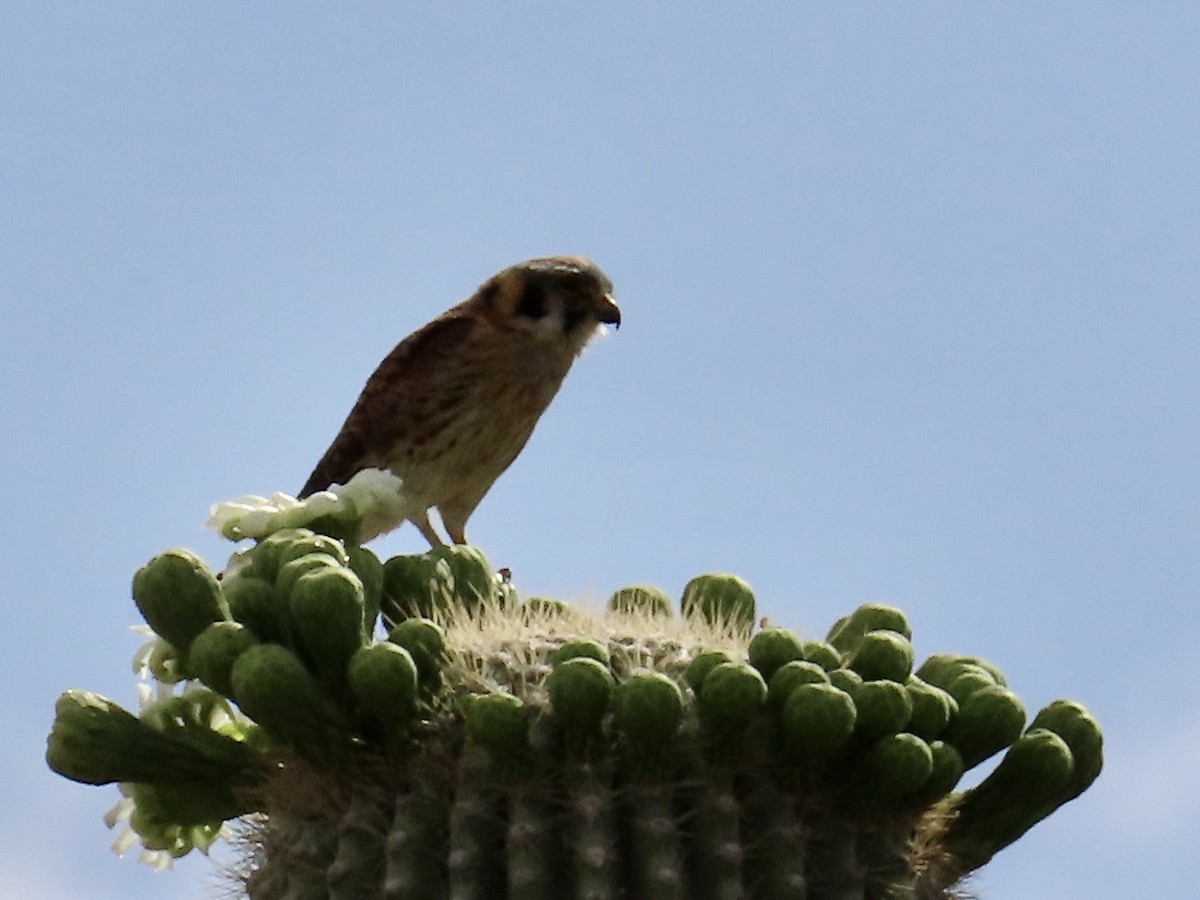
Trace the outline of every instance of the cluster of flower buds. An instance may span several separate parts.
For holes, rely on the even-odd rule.
[[[836,623],[824,640],[805,640],[782,628],[757,626],[754,592],[736,575],[702,574],[685,586],[678,604],[650,585],[618,589],[601,615],[545,598],[521,598],[474,547],[452,547],[381,561],[367,548],[292,527],[261,538],[218,578],[190,551],[171,550],[151,560],[133,577],[133,600],[157,638],[142,660],[160,682],[184,683],[182,692],[165,691],[136,716],[95,694],[71,690],[60,698],[46,758],[57,773],[90,784],[121,782],[135,807],[130,822],[146,847],[178,855],[209,844],[228,819],[253,823],[242,887],[253,900],[408,898],[948,898],[953,885],[1092,783],[1101,768],[1101,732],[1076,702],[1056,700],[1027,722],[1026,711],[998,668],[978,658],[938,653],[916,667],[910,626],[899,609],[868,603]],[[999,764],[973,788],[956,790],[964,772],[1001,753]]]

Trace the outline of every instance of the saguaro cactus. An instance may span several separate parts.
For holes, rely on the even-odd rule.
[[[184,682],[183,692],[164,692],[135,716],[96,694],[69,690],[59,700],[46,758],[56,772],[87,784],[121,783],[133,806],[130,823],[146,847],[176,855],[207,846],[232,821],[245,859],[240,885],[251,900],[465,898],[765,898],[936,898],[953,896],[955,883],[1090,785],[1101,769],[1101,733],[1083,706],[1065,699],[1052,703],[1026,724],[1025,710],[996,667],[976,658],[938,653],[915,669],[909,622],[896,608],[866,604],[836,623],[825,641],[803,640],[783,628],[755,628],[754,594],[743,580],[724,574],[701,575],[687,584],[677,615],[663,592],[643,585],[617,590],[602,616],[538,597],[523,603],[474,548],[457,548],[381,562],[369,550],[295,527],[263,538],[218,579],[192,554],[174,549],[151,560],[133,579],[136,605],[158,637],[144,660],[159,681]],[[963,772],[1003,752],[999,765],[973,789],[955,792]]]

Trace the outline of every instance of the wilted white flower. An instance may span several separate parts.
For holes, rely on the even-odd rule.
[[[119,829],[112,845],[113,852],[122,857],[131,850],[138,847],[142,848],[138,858],[140,862],[152,866],[157,872],[171,868],[173,864],[173,856],[165,850],[150,850],[143,847],[141,837],[129,824],[136,807],[135,801],[132,795],[132,785],[122,783],[118,785],[122,795],[115,805],[104,815],[103,820],[110,829]]]
[[[158,636],[147,626],[130,626],[135,633],[148,636],[147,640],[135,651],[131,662],[132,670],[139,678],[155,680],[160,691],[170,692],[172,686],[185,678],[179,671],[179,653],[173,646]]]
[[[343,520],[390,519],[396,522],[403,521],[409,511],[402,490],[402,481],[389,472],[377,469],[365,469],[356,474],[346,485],[336,485],[302,500],[283,493],[275,493],[270,498],[249,495],[213,505],[206,525],[230,540],[237,541],[247,538],[260,539],[286,528],[303,527],[318,519],[331,516]]]

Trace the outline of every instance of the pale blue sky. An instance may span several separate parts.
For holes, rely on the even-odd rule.
[[[300,487],[377,361],[402,337],[514,260],[560,251],[594,256],[614,280],[626,323],[584,355],[526,450],[472,518],[470,535],[529,592],[594,599],[625,583],[653,581],[675,592],[698,571],[733,570],[752,582],[773,621],[815,635],[863,600],[894,601],[911,615],[919,655],[952,649],[993,658],[1033,709],[1060,695],[1084,700],[1107,730],[1108,769],[1094,788],[996,859],[976,883],[993,900],[1183,897],[1194,893],[1200,787],[1195,635],[1200,623],[1200,7],[1193,3],[757,3],[752,10],[701,3],[145,4],[9,3],[0,12],[0,414],[8,512],[0,538],[8,643],[1,763],[9,778],[0,884],[23,898],[197,898],[211,894],[211,866],[191,859],[167,876],[111,855],[100,817],[117,795],[50,776],[41,759],[55,696],[68,686],[95,689],[133,706],[130,574],[156,551],[182,543],[220,563],[230,548],[200,528],[212,501]],[[382,555],[421,549],[411,528],[377,543]]]

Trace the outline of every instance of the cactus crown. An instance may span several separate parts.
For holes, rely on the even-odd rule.
[[[131,828],[147,849],[175,857],[236,833],[246,855],[240,888],[254,900],[479,897],[937,898],[951,896],[956,882],[1092,783],[1101,766],[1100,730],[1081,705],[1057,700],[1026,725],[1025,710],[996,667],[974,658],[939,653],[914,670],[912,632],[899,609],[865,604],[835,624],[826,640],[803,640],[783,628],[755,628],[755,600],[749,584],[730,574],[700,575],[686,586],[676,615],[665,592],[645,585],[618,590],[602,616],[539,597],[524,601],[475,548],[455,547],[381,561],[370,551],[299,527],[264,536],[219,578],[188,551],[167,551],[134,575],[134,601],[157,636],[139,660],[159,682],[185,684],[132,715],[98,695],[71,690],[60,698],[46,756],[52,769],[87,784],[123,783]],[[955,792],[962,772],[1005,750],[1003,760],[976,788]]]

